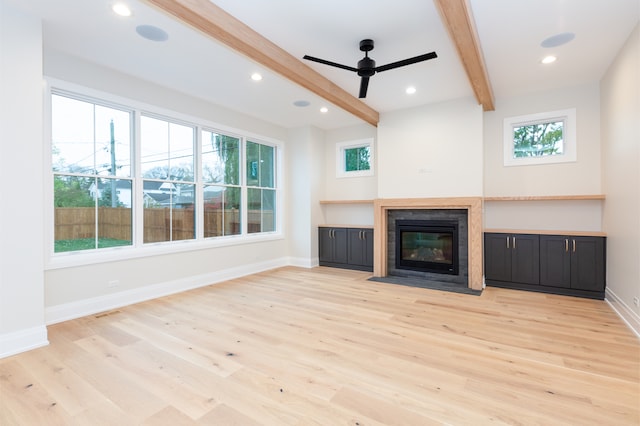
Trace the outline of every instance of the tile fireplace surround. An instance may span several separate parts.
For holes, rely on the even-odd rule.
[[[482,236],[482,197],[460,197],[456,198],[415,198],[393,199],[374,199],[374,269],[373,276],[378,277],[387,277],[387,214],[389,210],[408,209],[466,209],[468,213],[468,252],[469,264],[468,287],[474,290],[482,290],[483,263]]]

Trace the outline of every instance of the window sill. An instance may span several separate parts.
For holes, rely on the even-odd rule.
[[[141,258],[174,254],[193,251],[206,250],[237,245],[242,245],[260,242],[283,240],[283,234],[274,232],[236,236],[221,237],[213,239],[196,241],[192,240],[146,244],[140,247],[116,247],[87,252],[74,252],[55,254],[51,254],[45,266],[45,271],[105,263],[131,260]]]

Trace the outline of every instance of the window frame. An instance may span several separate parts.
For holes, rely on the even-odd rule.
[[[576,113],[576,112],[575,108],[566,109],[504,118],[503,135],[503,157],[505,167],[531,165],[556,164],[573,162],[577,161]],[[563,121],[563,153],[559,154],[536,157],[514,157],[514,128],[530,125],[540,124]]]
[[[375,159],[374,150],[374,138],[367,138],[358,140],[346,141],[336,143],[336,178],[367,177],[375,175],[374,168]],[[357,148],[365,148],[368,147],[370,155],[369,163],[370,167],[369,170],[361,170],[347,171],[345,158],[346,150]]]
[[[45,131],[43,137],[46,173],[46,189],[44,197],[47,208],[45,216],[45,268],[49,270],[160,255],[212,248],[246,244],[262,241],[280,240],[284,238],[283,226],[286,213],[283,209],[284,203],[283,177],[284,145],[282,141],[179,112],[57,79],[45,76],[43,98]],[[76,99],[133,111],[131,151],[132,155],[131,178],[132,182],[132,234],[133,242],[129,246],[62,252],[54,253],[54,234],[55,230],[52,155],[52,94],[62,94]],[[243,221],[241,234],[204,238],[203,219],[203,183],[201,167],[201,134],[203,130],[212,131],[241,138],[241,157],[244,158],[245,140],[250,140],[275,147],[274,188],[276,192],[276,216],[275,231],[247,234],[246,216]],[[143,180],[139,164],[141,155],[140,130],[140,118],[143,114],[175,123],[193,126],[195,130],[195,191],[196,197],[195,217],[196,239],[143,243]],[[246,182],[242,181],[243,161],[241,161],[241,189],[243,200],[246,200]]]

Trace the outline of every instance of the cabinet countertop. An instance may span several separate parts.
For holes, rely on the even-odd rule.
[[[585,236],[602,237],[606,237],[606,233],[599,231],[578,231],[556,230],[533,230],[511,229],[484,229],[484,233],[496,233],[519,234],[550,235],[573,236]]]
[[[317,226],[320,227],[341,228],[349,228],[368,229],[373,229],[373,225],[346,225],[326,224],[322,224]]]

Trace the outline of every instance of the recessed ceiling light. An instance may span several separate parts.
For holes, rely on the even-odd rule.
[[[547,56],[540,61],[544,64],[550,64],[556,61],[557,59],[557,57],[550,55],[551,56]]]
[[[168,40],[169,36],[165,31],[160,28],[150,25],[140,25],[136,27],[136,32],[142,37],[152,41],[161,42]]]
[[[263,77],[262,76],[262,75],[258,73],[254,73],[251,75],[251,79],[254,81],[261,81]]]
[[[323,114],[328,112],[329,111],[327,107],[321,107],[320,110],[321,114],[322,112]]]
[[[415,94],[417,90],[415,87],[411,86],[406,88],[406,93],[409,95]]]
[[[547,38],[541,42],[541,47],[548,48],[560,46],[570,42],[575,38],[575,34],[570,32],[564,32],[566,33],[561,33]]]
[[[299,101],[295,101],[293,104],[298,107],[306,107],[310,105],[310,102],[305,100],[297,100]]]
[[[112,7],[113,12],[120,16],[127,17],[131,16],[132,13],[131,10],[126,4],[122,3],[114,3]]]

